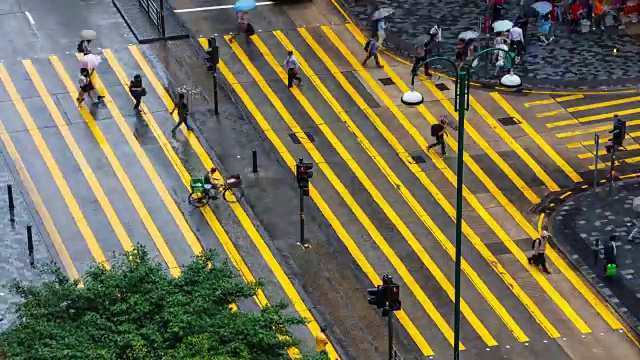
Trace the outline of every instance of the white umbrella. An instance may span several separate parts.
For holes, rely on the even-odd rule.
[[[97,35],[95,31],[93,30],[83,30],[80,32],[80,36],[82,40],[95,40],[97,37]]]
[[[474,31],[464,31],[458,35],[458,39],[460,40],[464,40],[465,41],[478,38],[479,34],[478,32]]]
[[[381,8],[373,13],[372,18],[373,20],[377,20],[385,17],[393,13],[394,11],[393,9],[389,8]]]
[[[80,68],[94,69],[101,63],[102,59],[99,55],[93,54],[87,54],[80,59]]]
[[[501,21],[496,21],[493,25],[494,32],[504,32],[509,30],[513,27],[513,23],[511,21],[505,20],[499,20]]]

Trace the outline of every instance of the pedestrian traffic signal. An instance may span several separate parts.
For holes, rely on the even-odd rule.
[[[219,48],[217,45],[216,39],[212,36],[208,41],[209,48],[205,50],[206,54],[207,68],[208,71],[215,71],[217,66],[219,62]]]
[[[302,192],[304,196],[309,196],[309,181],[313,176],[313,163],[305,163],[301,157],[296,165],[296,178],[299,188]]]
[[[398,284],[392,283],[393,284],[389,286],[389,298],[388,302],[389,310],[392,311],[397,311],[401,310],[400,292],[400,288]]]
[[[619,147],[623,147],[623,142],[626,136],[626,121],[624,121],[618,118],[614,118],[614,127],[611,133],[613,135],[612,142],[615,146]]]
[[[385,308],[386,304],[385,297],[385,292],[386,290],[384,286],[380,285],[379,285],[375,288],[369,288],[367,291],[369,295],[368,301],[370,305],[375,305],[377,309]]]

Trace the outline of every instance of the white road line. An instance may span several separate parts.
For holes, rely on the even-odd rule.
[[[198,8],[182,9],[176,9],[175,12],[178,13],[184,13],[191,12],[204,11],[211,10],[226,9],[233,8],[234,5],[220,5],[222,6],[202,7]],[[260,6],[274,4],[274,2],[272,1],[266,1],[264,2],[257,2],[256,5]]]
[[[24,12],[26,16],[31,24],[31,25],[35,25],[35,22],[33,18],[29,12],[27,11]]]

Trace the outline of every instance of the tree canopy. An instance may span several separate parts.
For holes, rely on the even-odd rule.
[[[42,268],[50,280],[39,284],[13,283],[10,288],[24,300],[17,307],[18,319],[14,325],[0,335],[0,358],[13,359],[83,359],[147,359],[268,360],[288,359],[287,349],[300,344],[287,329],[291,326],[304,324],[304,319],[282,313],[286,305],[279,303],[263,308],[261,312],[233,311],[230,305],[255,295],[260,283],[246,284],[212,250],[200,255],[184,268],[181,276],[174,278],[152,259],[144,247],[138,247],[111,262],[111,269],[95,264],[83,276],[82,283],[69,279],[59,267],[51,265]],[[314,355],[304,360],[326,358]]]

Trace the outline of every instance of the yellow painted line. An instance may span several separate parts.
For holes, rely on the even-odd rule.
[[[385,240],[372,222],[327,163],[317,149],[309,140],[288,111],[237,43],[233,41],[230,45],[235,53],[290,128],[295,133],[301,138],[302,144],[322,171],[350,208],[394,267],[406,284],[449,342],[453,345],[453,331],[450,326],[417,283],[404,264]],[[294,94],[306,111],[317,123],[322,121],[320,117],[308,102],[305,97],[301,95],[298,89],[292,88]],[[253,42],[266,57],[265,48],[259,38],[254,37]],[[348,158],[347,164],[351,166],[356,162],[352,159]],[[267,57],[267,61],[276,61]]]
[[[350,95],[359,107],[377,127],[384,125],[375,112],[371,110],[365,101],[353,87],[305,28],[300,28],[297,30],[324,63],[340,84]],[[473,284],[519,341],[523,342],[530,341],[522,330],[469,264],[462,258],[462,269]],[[403,185],[396,188],[425,225],[434,235],[436,239],[452,258],[455,256],[455,249],[451,243],[435,224],[426,212],[413,196]],[[347,126],[354,134],[365,149],[378,164],[381,170],[393,185],[402,183],[384,161],[357,126],[350,118],[346,117],[345,122]],[[303,70],[307,73],[310,79],[315,79],[315,75],[299,54],[297,57],[301,62]],[[409,161],[407,157],[401,157],[413,173],[420,170],[419,166]],[[403,147],[396,141],[390,139],[390,143],[398,153],[406,153]]]
[[[416,238],[371,181],[356,161],[350,156],[348,151],[308,102],[304,95],[297,88],[293,88],[292,92],[310,114],[312,118],[318,127],[365,187],[372,197],[404,237],[426,267],[434,276],[452,301],[454,300],[454,288]],[[346,112],[317,77],[311,68],[299,53],[296,57],[307,76],[334,111],[351,131],[359,134],[358,138],[363,147],[390,182],[396,189],[403,188],[404,195],[412,196],[401,186],[396,186],[403,183],[395,175],[375,149],[362,134]],[[473,312],[465,300],[461,299],[461,312],[488,346],[496,346],[497,342]],[[255,37],[254,42],[272,67],[279,75],[283,82],[287,83],[287,74],[260,39]],[[427,217],[422,220],[435,237],[440,237],[440,241],[449,241],[424,210],[421,214]],[[280,30],[272,32],[286,49],[295,49]],[[419,286],[417,290],[421,292],[417,299],[427,296]],[[414,203],[408,205],[420,205],[412,198]],[[295,133],[298,129],[292,129]]]
[[[570,192],[567,192],[559,197],[561,199],[563,199],[567,197],[573,193],[569,191]]]
[[[528,295],[527,295],[468,225],[464,220],[462,226],[465,235],[469,240],[527,309],[549,336],[555,338],[561,336],[558,332]],[[358,61],[329,27],[323,25],[322,29],[327,36],[373,90],[419,144],[423,148],[427,146],[426,140],[421,136],[417,130],[384,91]],[[512,251],[525,267],[529,269],[527,257],[498,225],[468,189],[465,185],[462,191],[465,197],[500,237],[508,248]],[[421,169],[414,172],[421,182],[425,186],[447,213],[451,219],[455,219],[455,209]],[[456,184],[456,176],[435,152],[430,151],[426,153],[442,171],[452,184]],[[378,129],[394,148],[399,149],[399,143],[387,128],[379,125]],[[409,155],[405,152],[398,152],[399,157],[403,158]],[[352,32],[362,44],[363,38]],[[531,274],[535,277],[542,277],[538,272]],[[400,81],[395,75],[396,83]],[[488,185],[496,187],[492,182]]]
[[[583,159],[589,158],[593,158],[595,155],[595,154],[591,152],[586,152],[588,153],[582,153],[578,155],[578,158]],[[632,145],[624,146],[624,150],[633,150],[640,149],[640,145],[638,144],[634,144]],[[600,153],[600,155],[603,155],[603,153]]]
[[[104,154],[131,202],[132,205],[140,217],[144,225],[171,273],[174,277],[180,275],[181,271],[178,264],[170,250],[143,202],[137,193],[130,179],[118,159],[108,141],[97,124],[87,107],[81,106],[79,111]],[[49,59],[58,76],[64,85],[73,101],[77,98],[78,92],[75,85],[70,76],[57,56],[50,56]]]
[[[584,97],[583,95],[571,95],[562,97],[556,98],[554,98],[543,100],[525,103],[524,102],[524,107],[529,107],[533,106],[540,105],[552,104],[560,102],[573,100],[578,99],[580,99]]]
[[[3,64],[0,63],[0,80],[3,82],[8,93],[27,128],[39,152],[46,164],[78,227],[86,242],[88,247],[96,262],[106,267],[110,267],[97,241],[70,188],[58,166],[45,141],[38,129],[37,125],[26,107],[12,81]]]
[[[70,278],[74,280],[81,279],[79,274],[63,241],[36,187],[21,158],[2,121],[0,119],[0,137],[9,155],[12,159],[16,167],[16,169],[40,217],[64,268]]]
[[[581,176],[548,144],[527,122],[498,92],[493,92],[489,94],[508,114],[510,116],[516,119],[520,122],[519,127],[523,129],[546,154],[571,178],[575,182],[581,182],[582,180]]]
[[[570,136],[588,134],[586,133],[605,132],[601,136],[601,142],[603,142],[605,137],[612,136],[607,132],[612,129],[612,125],[605,125],[588,129],[578,132],[578,131],[570,133],[562,133],[555,136],[560,137],[559,135],[567,135],[562,137],[566,137]],[[565,145],[569,148],[575,148],[582,147],[588,145],[594,145],[596,141],[592,140],[588,140],[584,141],[572,143]],[[627,126],[640,125],[640,120],[627,121]],[[626,134],[631,137],[640,136],[640,132],[635,132],[631,133]]]
[[[84,156],[67,125],[45,86],[37,71],[30,60],[23,60],[22,62],[34,85],[57,126],[95,196],[98,202],[101,206],[116,235],[120,241],[125,251],[131,250],[133,245],[111,203],[107,197],[98,179]]]
[[[229,204],[243,226],[282,286],[299,315],[308,321],[307,326],[314,336],[320,331],[320,327],[296,290],[287,275],[277,261],[266,243],[241,205],[231,198]],[[201,208],[202,212],[221,242],[231,261],[236,267],[245,280],[250,283],[256,281],[251,272],[227,234],[210,208]],[[172,110],[174,106],[173,101],[149,66],[137,47],[131,45],[129,49],[143,71],[148,80],[155,89],[168,110]],[[187,137],[188,141],[206,169],[214,167],[213,162],[196,137],[189,133],[183,126],[182,130]],[[153,118],[149,118],[151,127],[158,140],[168,151],[168,155],[177,160],[177,156],[171,147],[163,133]],[[186,188],[190,189],[190,176],[180,161],[174,162],[177,171],[181,174]],[[258,304],[262,307],[270,304],[262,291],[259,289],[255,298]],[[332,360],[340,358],[332,345],[328,344],[327,350]],[[299,358],[300,354],[298,348],[292,348],[287,350],[292,358]],[[178,115],[174,112],[173,117],[174,121],[178,122]],[[119,76],[124,76],[123,72],[118,72]]]
[[[355,260],[373,284],[381,284],[382,281],[366,258],[319,193],[317,191],[312,183],[310,186],[310,195],[313,200]],[[262,114],[222,60],[220,60],[219,69],[223,75],[234,89],[265,134],[269,139],[292,171],[293,172],[295,168],[296,161],[278,137]],[[396,317],[416,343],[418,347],[425,356],[434,356],[433,351],[421,334],[403,310],[395,312]],[[305,137],[301,137],[301,141],[309,141]]]
[[[542,117],[551,116],[560,113],[567,112],[571,113],[575,112],[595,109],[604,107],[617,105],[624,104],[632,102],[640,101],[640,96],[632,97],[614,100],[596,103],[580,106],[559,110],[542,113],[535,115],[538,117]]]
[[[613,119],[614,114],[617,114],[621,116],[633,114],[640,113],[640,108],[635,108],[633,109],[629,109],[616,112],[613,112],[602,114],[573,119],[552,123],[546,124],[547,128],[552,128],[566,125],[579,124],[594,121],[606,119]]]
[[[633,157],[615,161],[615,166],[617,166],[624,163],[630,164],[640,162],[640,156],[636,156],[638,157]],[[610,166],[610,161],[606,163],[599,163],[598,165],[598,169],[608,169]],[[596,166],[590,164],[589,169],[593,170]]]
[[[590,332],[591,330],[568,303],[539,271],[531,268],[528,263],[527,257],[486,210],[469,190],[464,185],[463,195],[476,211],[487,223],[514,255],[536,280],[558,306],[581,332]],[[467,153],[463,151],[463,158],[465,163],[501,204],[522,226],[527,226],[531,231],[530,236],[533,238],[538,236],[534,229],[517,209],[495,185],[487,175]],[[458,179],[453,172],[435,152],[429,150],[428,154],[454,187]],[[422,148],[426,148],[427,142],[420,133],[406,117],[402,116],[398,118],[405,128]],[[397,75],[390,66],[385,66],[385,72],[398,86],[402,92],[406,92],[410,89]],[[422,105],[417,108],[425,118],[432,124],[439,121]],[[345,25],[362,45],[367,39],[352,25]],[[457,151],[457,141],[449,137],[445,138],[453,150]],[[380,59],[382,64],[386,63],[384,59]]]

